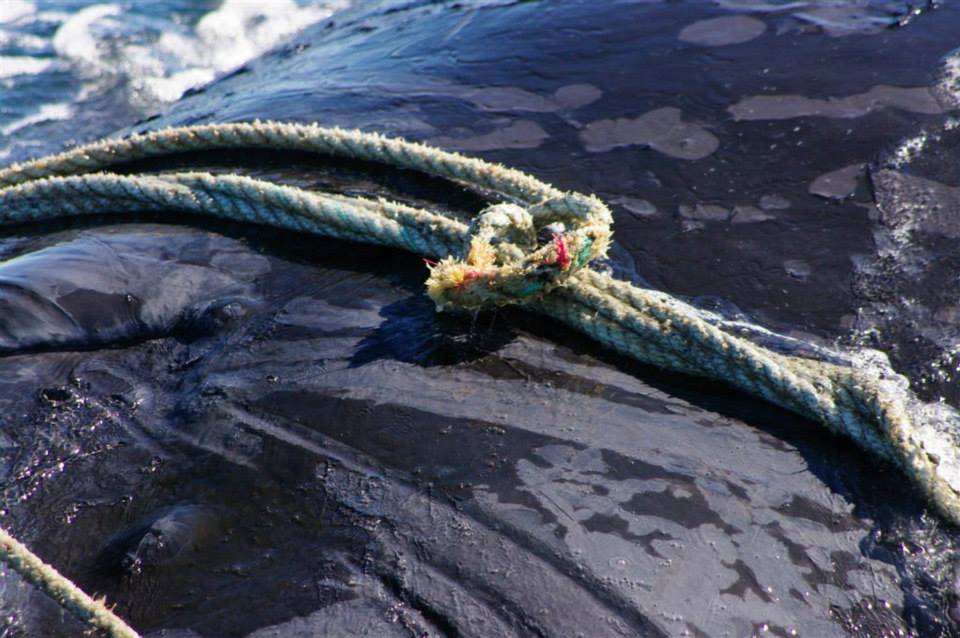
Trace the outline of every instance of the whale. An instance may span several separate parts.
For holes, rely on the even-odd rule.
[[[956,530],[940,522],[897,471],[812,422],[714,383],[636,364],[521,309],[438,314],[422,288],[429,269],[416,255],[280,230],[188,218],[168,210],[127,220],[104,209],[102,219],[11,228],[0,239],[0,446],[4,525],[147,636],[495,636],[950,635],[957,630]],[[782,351],[818,356],[867,346],[887,352],[929,398],[950,401],[951,376],[919,375],[929,361],[947,362],[952,323],[949,216],[922,202],[950,202],[949,105],[936,86],[960,11],[947,4],[894,24],[814,3],[654,3],[432,2],[357,3],[144,121],[117,124],[120,136],[176,125],[270,119],[353,127],[406,137],[520,168],[563,188],[596,194],[612,205],[615,243],[608,268],[637,284],[666,290]],[[226,171],[344,194],[393,198],[468,218],[483,207],[484,194],[405,171],[301,154],[253,151],[178,155],[128,163],[120,172]],[[0,609],[22,635],[72,636],[83,628],[5,572],[0,577]],[[894,165],[899,144],[938,126],[942,141],[915,166]],[[928,287],[913,292],[908,278],[930,264]],[[811,76],[810,59],[830,70]],[[878,54],[893,60],[876,75]]]

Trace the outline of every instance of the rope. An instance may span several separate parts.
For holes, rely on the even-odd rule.
[[[3,560],[30,582],[45,592],[76,617],[91,627],[103,631],[116,638],[139,638],[138,634],[110,610],[105,605],[103,600],[93,599],[49,565],[44,562],[2,528],[0,528],[0,550],[2,550]]]
[[[911,419],[912,402],[901,389],[897,375],[781,354],[724,330],[693,307],[665,293],[636,287],[589,266],[609,248],[612,215],[598,198],[561,191],[519,171],[415,143],[371,133],[274,122],[254,122],[183,127],[106,140],[0,170],[0,224],[15,224],[76,215],[168,209],[296,230],[336,238],[402,248],[432,259],[426,289],[439,308],[471,309],[517,303],[570,325],[610,348],[648,364],[721,381],[814,420],[851,439],[881,459],[897,465],[949,521],[960,524],[960,459],[957,445],[947,433]],[[499,195],[505,201],[487,207],[469,225],[435,212],[386,201],[319,193],[241,176],[192,172],[125,176],[102,171],[117,163],[190,151],[250,148],[305,151],[328,156],[374,161],[454,180]],[[84,620],[117,636],[135,635],[94,623],[89,609],[60,597],[69,582],[46,572],[42,580],[23,567],[25,559],[7,548],[24,548],[4,541],[2,558]]]

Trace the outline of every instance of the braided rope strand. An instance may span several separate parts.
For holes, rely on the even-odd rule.
[[[115,638],[139,638],[139,634],[109,609],[102,600],[92,598],[49,565],[43,561],[0,526],[0,548],[4,561],[29,582],[45,592],[76,617],[92,628],[103,631]]]

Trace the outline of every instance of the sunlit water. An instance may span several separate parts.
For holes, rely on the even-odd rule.
[[[10,161],[42,152],[67,139],[108,131],[123,123],[154,112],[179,98],[182,94],[236,68],[304,28],[346,6],[349,0],[167,0],[103,3],[90,0],[3,0],[0,4],[0,160]]]

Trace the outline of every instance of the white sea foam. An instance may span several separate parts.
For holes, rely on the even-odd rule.
[[[29,146],[42,139],[30,141],[28,127],[39,122],[65,116],[64,101],[72,101],[74,113],[85,113],[82,103],[107,91],[125,98],[133,113],[149,114],[180,98],[185,91],[205,84],[255,58],[310,25],[350,5],[350,0],[222,0],[216,8],[205,15],[160,8],[167,3],[157,0],[156,5],[119,3],[92,3],[75,11],[76,5],[38,11],[36,3],[25,0],[0,0],[0,87],[18,110],[0,115],[0,131],[5,137],[18,130],[17,140],[0,140],[0,157],[13,146]],[[66,70],[72,78],[65,91],[58,87],[50,95],[37,94],[35,77]],[[62,78],[54,86],[63,87]],[[25,93],[16,93],[21,85]]]
[[[225,0],[219,8],[203,17],[197,24],[193,33],[186,36],[169,30],[162,35],[151,50],[134,52],[140,60],[147,61],[140,68],[149,68],[154,60],[165,60],[161,73],[145,73],[140,76],[140,88],[152,92],[154,96],[162,101],[170,101],[179,97],[187,89],[205,84],[218,74],[232,70],[264,52],[309,25],[327,17],[348,4],[342,0],[332,0],[321,5],[300,6],[293,0],[273,0],[267,3],[256,3],[245,0]]]
[[[53,38],[53,46],[57,54],[70,61],[75,63],[79,70],[88,70],[91,66],[95,70],[99,70],[102,58],[100,51],[99,39],[93,29],[94,24],[112,16],[116,16],[122,13],[122,8],[118,5],[95,5],[88,7],[69,17],[57,30]]]
[[[48,40],[39,36],[0,29],[0,48],[7,49],[16,49],[22,53],[26,52],[31,53],[52,53],[52,48]]]
[[[58,54],[72,62],[80,76],[87,78],[113,78],[121,74],[129,80],[132,100],[136,106],[151,106],[176,100],[187,90],[210,82],[219,74],[232,70],[291,36],[306,26],[324,18],[347,5],[346,0],[329,0],[321,4],[302,6],[293,0],[273,0],[259,3],[248,0],[225,0],[218,8],[204,16],[189,30],[172,25],[161,33],[150,34],[138,33],[106,46],[104,35],[131,31],[121,20],[122,8],[115,4],[92,5],[69,17],[55,33],[53,45]]]
[[[0,24],[15,22],[34,13],[36,9],[34,3],[27,0],[2,0],[0,3]]]
[[[911,162],[922,153],[927,146],[930,140],[929,135],[925,130],[916,135],[902,140],[891,155],[890,162],[893,167],[899,168]]]
[[[938,85],[939,91],[939,97],[947,103],[950,107],[955,108],[960,107],[960,48],[953,51],[945,57],[941,71],[940,80]]]
[[[328,16],[335,10],[346,5],[342,2],[331,2],[323,6],[300,7],[292,0],[274,0],[269,3],[254,3],[243,0],[226,0],[219,9],[206,15],[197,25],[196,54],[219,72],[239,65],[292,35],[304,27]]]
[[[0,55],[0,79],[9,78],[21,75],[33,75],[48,71],[57,66],[57,61],[49,58],[41,58],[29,56],[6,56]]]
[[[64,103],[55,103],[42,105],[37,111],[4,126],[0,131],[5,137],[16,131],[38,123],[56,120],[64,120],[70,118],[73,114],[73,108],[70,104]]]
[[[960,49],[956,49],[947,55],[942,61],[938,82],[932,89],[932,93],[941,104],[945,111],[960,108]],[[940,141],[940,134],[936,131],[922,130],[915,135],[901,140],[897,146],[887,159],[892,168],[902,168],[921,156],[931,142]],[[954,117],[948,117],[942,125],[942,131],[951,131],[960,126],[960,120]]]

